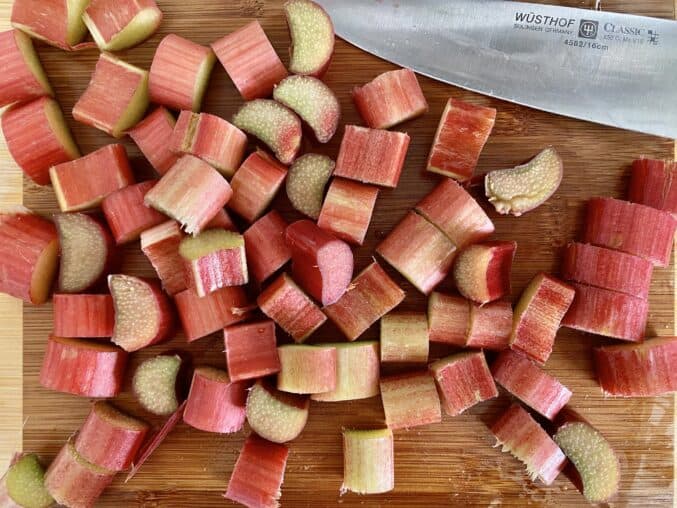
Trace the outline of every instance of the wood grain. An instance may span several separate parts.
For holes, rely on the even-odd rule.
[[[561,189],[547,204],[519,219],[493,216],[499,239],[516,239],[519,244],[513,275],[513,300],[538,270],[557,271],[561,247],[580,232],[585,200],[596,195],[624,196],[630,161],[639,156],[672,158],[673,142],[555,116],[483,97],[423,78],[421,83],[431,108],[427,115],[400,127],[413,137],[400,187],[381,193],[365,246],[357,251],[357,269],[368,264],[375,245],[438,180],[422,171],[443,104],[450,95],[499,109],[497,125],[480,161],[481,171],[510,166],[528,159],[545,145],[554,144],[564,158],[566,173]],[[443,423],[396,434],[396,491],[390,494],[365,498],[351,495],[338,498],[342,476],[341,427],[382,424],[383,415],[379,399],[337,404],[313,403],[307,431],[292,444],[283,491],[283,506],[383,505],[399,506],[478,505],[542,506],[584,504],[583,499],[564,477],[548,488],[530,483],[518,462],[492,447],[494,441],[486,427],[509,402],[505,396]],[[562,329],[547,369],[573,390],[572,404],[589,417],[620,452],[624,472],[619,504],[667,505],[673,502],[673,443],[674,399],[670,396],[646,400],[604,400],[594,379],[589,352],[591,346],[609,341]],[[11,429],[14,434],[0,436],[2,451],[14,450],[23,415],[26,419],[22,446],[50,458],[83,421],[89,406],[88,400],[45,391],[37,383],[45,340],[51,328],[51,305],[36,308],[25,306],[22,332],[20,311],[2,308],[2,328],[6,345],[1,359],[2,415],[0,430]],[[101,501],[101,506],[223,506],[221,496],[244,438],[244,433],[228,436],[205,434],[181,425],[133,480],[126,484],[119,477]],[[258,17],[285,63],[289,41],[279,1],[243,0],[205,0],[197,4],[167,0],[158,2],[166,15],[161,32],[143,46],[121,54],[129,62],[148,68],[157,43],[164,34],[175,32],[205,44]],[[86,153],[112,141],[103,134],[74,122],[69,113],[87,83],[97,57],[95,50],[69,55],[52,48],[40,47],[40,53],[80,147]],[[336,55],[326,79],[341,101],[345,124],[359,121],[350,99],[350,89],[393,67],[338,40]],[[674,268],[656,270],[651,293],[650,332],[665,336],[674,332]],[[182,336],[134,355],[130,370],[143,359],[175,346],[190,350],[196,364],[224,365],[222,337],[215,335],[187,346]],[[207,98],[205,110],[229,118],[242,101],[220,66],[216,68]],[[603,9],[674,18],[672,0],[604,1]],[[57,211],[52,191],[24,182],[23,201],[42,214]],[[126,250],[124,272],[151,276],[151,268],[135,244]],[[15,193],[5,199],[21,200],[15,165],[1,152],[2,186]],[[424,309],[425,299],[395,273],[389,270],[408,294],[402,309]],[[125,141],[139,178],[151,173],[132,144]],[[15,382],[21,375],[21,363],[11,359],[12,347],[20,351],[23,336],[23,397]],[[134,413],[145,417],[126,389],[118,404]],[[343,340],[334,328],[325,325],[316,336],[318,341]],[[275,203],[289,220],[296,217],[283,197]],[[320,151],[336,156],[340,135]],[[10,2],[0,0],[0,20],[6,24]],[[570,0],[565,4],[588,8],[594,1]],[[444,348],[432,348],[436,358],[447,353]],[[375,326],[363,338],[377,338]],[[17,411],[23,399],[23,413]],[[319,149],[307,143],[306,149]]]

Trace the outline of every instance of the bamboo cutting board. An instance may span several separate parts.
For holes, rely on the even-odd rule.
[[[513,302],[537,270],[557,272],[562,247],[580,233],[586,199],[597,195],[625,197],[630,162],[636,157],[673,158],[673,141],[576,121],[486,98],[424,78],[419,78],[431,110],[424,116],[398,127],[411,135],[411,144],[399,188],[381,191],[365,246],[356,252],[357,270],[369,263],[375,246],[413,205],[433,187],[438,177],[424,173],[425,159],[444,105],[449,95],[499,109],[496,126],[480,160],[480,172],[516,165],[533,156],[546,145],[554,145],[565,160],[565,176],[559,192],[543,206],[521,218],[505,218],[489,212],[497,227],[496,239],[517,239],[518,247],[513,273]],[[567,506],[587,504],[563,475],[549,488],[529,481],[520,462],[492,447],[495,441],[486,427],[510,401],[505,395],[440,424],[395,433],[396,490],[386,495],[361,497],[351,494],[339,497],[342,474],[341,428],[383,425],[383,414],[379,398],[345,403],[312,403],[309,422],[300,438],[292,443],[282,493],[282,506],[500,506]],[[575,392],[570,403],[600,429],[618,451],[624,473],[617,505],[669,506],[673,500],[673,446],[674,400],[672,396],[643,400],[604,399],[596,383],[590,359],[590,347],[610,341],[562,329],[546,369]],[[103,497],[100,506],[223,506],[230,502],[221,498],[246,432],[226,436],[204,433],[180,424],[131,482],[125,484],[121,474]],[[23,309],[23,448],[51,459],[66,439],[77,430],[89,410],[89,400],[43,390],[37,382],[46,338],[51,331],[51,305]],[[121,54],[123,59],[148,69],[159,39],[172,31],[205,45],[257,17],[286,64],[289,41],[280,1],[244,0],[205,0],[198,2],[159,0],[166,17],[159,33],[140,47]],[[72,121],[69,111],[86,86],[98,55],[94,49],[70,55],[46,46],[38,49],[73,132],[84,154],[113,141],[100,132]],[[340,98],[344,123],[360,123],[350,99],[351,88],[395,67],[337,40],[335,58],[325,79]],[[672,335],[674,319],[674,267],[654,270],[648,335]],[[222,338],[216,334],[187,346],[183,336],[133,355],[129,372],[143,359],[172,348],[188,348],[196,363],[225,367]],[[204,109],[229,119],[242,101],[222,68],[216,65]],[[607,10],[674,18],[673,0],[606,0],[601,6]],[[44,215],[58,210],[51,190],[24,181],[23,202]],[[135,243],[126,249],[124,273],[154,275]],[[401,310],[424,310],[425,298],[382,262],[408,294]],[[158,425],[161,421],[143,413],[130,396],[128,384],[116,404]],[[133,143],[125,141],[139,179],[152,175]],[[332,326],[324,326],[312,341],[344,340]],[[2,378],[2,409],[10,406],[11,379]],[[297,218],[284,197],[275,202],[289,220]],[[16,169],[4,150],[0,161],[3,175]],[[11,2],[0,0],[0,21],[6,26]],[[342,128],[332,142],[320,151],[336,156]],[[1,317],[5,335],[12,335],[10,309]],[[560,3],[589,8],[595,1],[569,0]],[[363,339],[377,339],[379,329],[373,326]],[[450,351],[433,346],[432,357],[441,357]],[[319,150],[306,142],[305,150]],[[451,290],[449,282],[440,287]]]

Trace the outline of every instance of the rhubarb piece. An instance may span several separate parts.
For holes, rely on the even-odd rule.
[[[0,79],[0,107],[20,102],[27,102],[44,96],[53,97],[54,93],[30,38],[20,30],[10,30],[0,33],[0,67],[4,71]]]
[[[394,442],[392,429],[366,430],[355,430],[343,429],[344,477],[341,492],[351,491],[360,494],[376,494],[388,492],[394,489]]]
[[[179,224],[175,221],[171,220],[162,223],[141,233],[141,249],[151,263],[162,283],[163,289],[172,296],[187,289],[184,273],[183,261],[179,254],[179,246],[185,235],[181,231]]]
[[[207,225],[224,206],[233,193],[227,181],[215,170],[202,160],[190,155],[184,155],[160,180],[145,196],[145,203],[180,222],[188,234],[196,235]]]
[[[226,210],[222,208],[218,210],[216,214],[209,222],[206,227],[206,229],[211,229],[220,228],[229,231],[238,233],[239,230]]]
[[[154,209],[147,207],[144,202],[145,195],[153,188],[157,181],[152,180],[125,187],[106,196],[102,201],[101,206],[109,226],[118,245],[128,243],[138,239],[143,231],[165,222],[168,217]]]
[[[490,429],[498,441],[495,446],[501,446],[503,452],[509,452],[524,464],[532,481],[538,478],[546,485],[551,485],[566,465],[567,460],[563,452],[537,422],[520,405],[515,403],[508,408]]]
[[[389,376],[381,379],[380,384],[381,395],[385,416],[386,425],[391,429],[408,429],[418,426],[441,422],[442,418],[441,413],[440,398],[436,388],[435,381],[428,371],[422,371]]]
[[[447,415],[452,416],[459,415],[469,408],[481,402],[499,396],[483,352],[478,350],[477,352],[462,352],[442,359],[432,363],[429,367],[435,378],[439,391],[443,407]]]
[[[129,135],[139,148],[142,153],[152,166],[160,175],[164,175],[176,162],[179,156],[171,151],[170,146],[170,141],[175,125],[175,120],[171,113],[165,108],[161,106],[155,109],[136,125],[128,131]]]
[[[87,32],[87,28],[82,20],[82,16],[89,2],[88,0],[55,0],[51,1],[37,0],[15,0],[12,7],[11,20],[12,26],[26,33],[32,37],[39,39],[53,46],[66,50],[78,49],[82,47],[88,47],[87,43],[80,44]]]
[[[329,142],[337,130],[340,118],[340,105],[336,96],[330,88],[319,79],[310,76],[294,75],[283,80],[275,87],[273,95],[275,100],[288,107],[307,123],[320,143],[325,143]]]
[[[55,214],[54,219],[59,236],[60,254],[60,266],[58,282],[59,291],[66,293],[80,293],[96,286],[104,281],[110,270],[114,267],[117,254],[112,237],[105,226],[91,216],[80,213],[70,213],[68,214]]]
[[[558,189],[563,175],[563,163],[561,158],[554,148],[548,147],[542,151],[526,164],[507,169],[491,171],[485,177],[485,194],[498,213],[519,216],[538,207],[547,201]]]
[[[277,390],[264,379],[258,379],[249,392],[246,404],[246,415],[249,426],[260,436],[275,443],[285,443],[298,437],[303,430],[307,422],[309,411],[309,398],[301,395],[291,394]]]
[[[287,71],[274,49],[258,21],[254,20],[228,35],[214,42],[211,46],[215,54],[244,100],[248,101],[255,99],[268,97],[272,94],[274,86],[288,75]]]
[[[170,34],[163,38],[156,50],[150,70],[149,85],[150,100],[155,103],[166,106],[171,109],[192,111],[196,112],[200,111],[202,103],[216,59],[211,49],[174,34]]]
[[[440,230],[417,213],[410,211],[375,249],[383,258],[415,287],[427,296],[447,275],[451,271],[457,247]]]
[[[177,380],[182,364],[182,358],[177,355],[159,355],[143,361],[137,368],[132,379],[133,391],[138,402],[144,409],[153,414],[163,416],[170,415],[178,409],[179,403],[177,395]]]
[[[380,356],[383,363],[399,362],[404,363],[427,363],[429,350],[429,343],[428,322],[426,314],[421,312],[393,312],[381,317],[380,342]]]
[[[298,211],[314,219],[318,219],[321,211],[326,186],[335,167],[335,162],[326,156],[317,154],[306,154],[298,159],[290,168],[286,184],[287,195],[294,208]]]
[[[47,508],[53,505],[54,500],[45,488],[44,480],[45,471],[36,454],[16,454],[7,472],[0,481],[0,502],[4,508]]]
[[[462,250],[456,258],[453,270],[454,282],[459,292],[465,297],[479,304],[485,304],[510,295],[511,290],[510,279],[512,265],[517,245],[515,241],[494,241],[471,245]]]
[[[640,159],[633,162],[631,179],[629,187],[629,201],[645,205],[677,215],[677,185],[674,178],[677,168],[677,162],[647,159]]]
[[[357,339],[362,334],[372,325],[402,302],[405,297],[405,293],[387,274],[377,262],[374,261],[355,277],[342,297],[335,303],[323,309],[326,314],[350,341]]]
[[[458,248],[483,241],[493,233],[495,229],[491,220],[473,197],[455,181],[445,177],[432,191],[417,204],[415,210],[433,224],[443,231]]]
[[[545,364],[551,353],[557,332],[563,319],[573,300],[576,292],[574,288],[547,274],[540,272],[529,284],[522,294],[514,312],[513,327],[510,342],[510,348],[523,354],[541,365]]]
[[[464,347],[466,343],[470,326],[470,318],[471,306],[468,301],[460,297],[433,292],[428,299],[428,312],[429,338],[431,342],[445,343],[457,346]]]
[[[244,236],[248,267],[255,280],[260,283],[264,281],[288,262],[291,258],[291,251],[285,242],[285,232],[288,225],[277,211],[272,210],[253,224],[245,231]]]
[[[508,348],[513,324],[513,312],[511,304],[505,301],[499,301],[485,305],[471,304],[470,309],[469,324],[465,343],[465,347],[471,348],[492,350],[499,351]]]
[[[337,350],[334,346],[314,345],[314,346],[294,344],[277,347],[281,368],[277,377],[277,389],[286,392],[300,394],[313,394],[330,392],[337,388]]]
[[[554,419],[557,414],[568,402],[572,395],[571,391],[557,380],[521,354],[508,350],[501,353],[491,366],[491,370],[495,380],[509,392],[533,409],[550,420]]]
[[[281,163],[288,165],[293,162],[300,149],[302,133],[300,119],[288,108],[272,100],[264,99],[257,99],[244,104],[232,118],[233,124],[242,130],[254,136],[267,145]]]
[[[167,296],[163,293],[157,280],[140,278],[121,274],[108,276],[108,285],[113,299],[115,310],[115,320],[114,331],[111,341],[130,353],[148,346],[159,343],[170,338],[174,326],[173,310]]]
[[[57,268],[59,247],[57,230],[51,222],[23,208],[13,211],[0,212],[0,291],[37,305],[45,303],[48,299]]]
[[[199,430],[223,434],[236,432],[242,429],[245,419],[245,406],[247,394],[247,385],[243,382],[233,382],[225,371],[209,367],[200,367],[195,370],[183,417],[185,423]]]
[[[676,218],[672,214],[643,205],[610,198],[593,198],[589,202],[583,237],[583,241],[599,246],[617,250],[638,256],[650,261],[656,266],[664,267],[669,264],[677,222]]]
[[[62,212],[71,212],[88,210],[98,207],[106,196],[135,182],[126,151],[122,144],[114,144],[106,146],[78,159],[52,166],[49,170],[49,174],[59,206]]]
[[[65,393],[88,397],[101,398],[113,397],[119,394],[127,361],[127,353],[114,345],[98,342],[51,336],[48,341],[40,375],[40,384],[45,388]]]
[[[388,129],[398,124],[422,115],[428,111],[428,105],[414,72],[409,69],[400,69],[383,73],[361,87],[355,87],[352,92],[352,97],[360,115],[368,127],[376,129]]]
[[[353,125],[346,125],[344,134],[341,144],[334,174],[341,177],[391,188],[397,187],[408,149],[410,137],[405,133],[365,128]]]
[[[233,469],[224,497],[248,507],[277,508],[281,493],[280,488],[283,482],[288,454],[288,448],[284,445],[270,442],[252,433],[247,438]]]
[[[562,326],[609,337],[636,342],[642,342],[648,319],[649,307],[648,301],[644,299],[617,292],[574,283],[576,296],[568,311],[562,321]]]
[[[54,294],[53,299],[54,327],[53,333],[57,336],[79,338],[107,338],[112,336],[114,323],[114,310],[112,298],[109,294]]]
[[[641,344],[628,344],[599,347],[593,350],[598,381],[605,395],[625,397],[646,397],[657,396],[677,391],[677,373],[673,370],[677,356],[677,338],[673,337],[651,338]]]
[[[379,189],[373,186],[336,177],[331,183],[318,217],[317,223],[319,227],[328,231],[348,242],[358,245],[363,244],[371,220]]]
[[[280,372],[280,361],[278,356],[275,329],[275,323],[270,320],[232,326],[224,328],[224,339],[226,358],[229,374],[232,381],[236,381],[259,378]]]
[[[247,318],[248,314],[245,310],[249,304],[243,288],[239,287],[225,287],[200,298],[192,289],[188,289],[175,295],[175,301],[178,313],[186,338],[190,342],[215,332],[225,327],[239,322]]]
[[[114,471],[121,471],[130,467],[147,434],[149,428],[147,424],[120,411],[108,403],[101,401],[93,404],[89,415],[79,431],[74,442],[74,447],[77,453],[84,459],[99,467]]]
[[[43,97],[28,103],[17,104],[6,110],[2,116],[2,129],[9,153],[17,164],[29,178],[39,185],[45,185],[50,184],[49,167],[76,159],[80,154],[57,102],[49,97]]]
[[[353,255],[349,245],[323,230],[310,220],[300,220],[287,227],[285,237],[292,254],[292,271],[294,278],[305,291],[325,306],[330,305],[338,301],[345,292],[351,280],[354,264]]]
[[[134,47],[147,39],[156,32],[160,25],[163,15],[154,0],[92,0],[84,11],[82,19],[100,50],[105,51],[118,51]]]
[[[251,224],[261,216],[272,201],[285,180],[287,173],[287,168],[273,159],[260,149],[247,158],[233,176],[230,183],[234,194],[228,203],[228,207]]]
[[[322,344],[336,349],[336,389],[323,393],[317,393],[310,396],[312,400],[327,402],[333,402],[362,399],[376,396],[379,392],[379,386],[380,370],[378,341],[362,341],[358,342]]]
[[[148,72],[103,52],[100,56],[88,87],[74,106],[72,113],[75,120],[103,131],[116,138],[122,138],[126,131],[134,126],[143,118],[149,103],[149,77]]]
[[[263,313],[274,321],[297,342],[303,342],[325,322],[327,318],[317,305],[309,298],[287,274],[283,273],[264,290],[257,298],[257,303]]]
[[[311,0],[289,0],[283,5],[291,37],[290,58],[289,70],[295,74],[307,75],[321,77],[327,70],[333,54],[335,41],[333,24],[329,16],[321,6]]]
[[[600,288],[623,293],[640,298],[648,298],[653,267],[649,261],[632,255],[617,251],[582,243],[570,243],[565,250],[562,267],[562,275],[564,279]]]

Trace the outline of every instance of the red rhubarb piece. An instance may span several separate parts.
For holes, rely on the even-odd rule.
[[[629,201],[672,213],[674,217],[677,213],[677,184],[674,177],[677,172],[677,162],[647,159],[640,159],[633,162],[631,179],[629,187]]]
[[[428,310],[429,338],[431,342],[445,343],[457,346],[464,347],[466,343],[470,326],[470,319],[471,305],[466,299],[456,296],[433,292],[428,299]]]
[[[101,51],[118,51],[138,45],[156,32],[160,25],[163,15],[154,0],[92,0],[83,14],[83,20],[97,45]]]
[[[317,221],[319,227],[332,233],[345,241],[358,245],[363,245],[372,216],[379,190],[377,187],[336,177],[331,182]]]
[[[145,410],[153,414],[162,416],[171,415],[178,409],[180,400],[184,398],[185,394],[182,389],[180,376],[185,372],[185,363],[179,355],[166,354],[152,357],[145,360],[139,364],[134,373],[132,380],[132,390],[136,399]]]
[[[278,347],[278,353],[281,367],[277,377],[277,389],[286,392],[300,394],[315,394],[333,391],[337,385],[337,352],[335,347],[323,345],[312,345],[291,344]]]
[[[270,320],[262,321],[231,326],[224,329],[224,341],[227,365],[231,380],[236,381],[259,378],[280,372],[280,361],[278,356],[275,329],[275,323]]]
[[[0,33],[0,66],[3,70],[0,80],[0,107],[19,102],[25,102],[45,96],[53,97],[54,93],[30,38],[24,33],[18,30],[9,30]]]
[[[508,348],[513,324],[513,311],[510,302],[499,301],[482,306],[475,304],[470,304],[470,318],[465,347],[471,348],[493,350],[502,350]]]
[[[179,246],[185,235],[181,231],[180,226],[176,221],[170,220],[160,224],[141,233],[141,249],[151,263],[162,283],[163,289],[172,296],[188,288],[185,279],[183,261],[179,254]]]
[[[428,322],[426,314],[422,312],[391,312],[381,318],[380,341],[380,357],[382,363],[427,363],[429,350],[429,339]]]
[[[321,6],[311,0],[289,0],[283,4],[292,43],[290,49],[290,63],[289,68],[292,73],[297,74],[321,77],[327,70],[333,54],[335,41],[333,24],[330,17]]]
[[[239,232],[239,230],[226,210],[222,208],[218,210],[216,214],[209,222],[206,227],[206,229],[210,229],[219,228],[234,232]]]
[[[8,470],[0,479],[0,505],[6,508],[48,508],[54,504],[54,500],[45,488],[44,479],[45,470],[36,454],[25,454],[15,453],[10,460]]]
[[[102,209],[108,224],[118,245],[128,243],[138,239],[142,232],[166,221],[167,217],[156,210],[145,205],[144,200],[146,194],[158,181],[152,180],[125,187],[106,196],[101,203]]]
[[[277,211],[272,210],[253,224],[245,231],[244,236],[248,267],[257,282],[261,283],[277,271],[291,259],[291,251],[285,242],[285,232],[288,224]]]
[[[11,20],[12,26],[30,35],[60,49],[71,50],[90,46],[85,43],[79,44],[87,33],[87,28],[82,20],[82,16],[89,2],[88,0],[53,0],[49,1],[41,0],[15,0],[12,7]]]
[[[510,279],[512,265],[517,245],[515,241],[492,241],[468,246],[458,253],[455,262],[453,271],[454,281],[459,292],[468,299],[480,304],[485,304],[510,295],[511,288]]]
[[[325,155],[313,154],[305,154],[294,162],[289,171],[286,183],[286,193],[293,207],[298,211],[314,219],[318,219],[321,211],[326,186],[335,168],[335,162]]]
[[[380,382],[380,388],[386,424],[391,429],[407,429],[418,426],[441,422],[442,419],[440,401],[434,379],[428,371],[422,371],[391,376],[382,378]]]
[[[182,327],[188,341],[193,341],[244,320],[248,317],[247,309],[249,305],[246,295],[242,287],[225,287],[200,298],[192,289],[188,289],[175,295],[175,302]]]
[[[179,157],[170,150],[170,139],[173,133],[175,124],[175,120],[171,113],[165,108],[161,106],[154,110],[135,126],[127,132],[139,148],[145,157],[159,174],[164,175],[175,164]]]
[[[113,335],[114,317],[114,308],[112,298],[109,294],[54,294],[53,299],[54,328],[53,333],[57,336],[79,338],[108,338]]]
[[[328,402],[335,402],[368,398],[376,396],[380,392],[379,385],[380,371],[378,345],[377,341],[360,341],[349,343],[326,343],[322,346],[334,347],[336,351],[336,387],[328,392],[312,394],[310,398],[317,401]]]
[[[252,430],[265,439],[277,443],[282,443],[290,441],[298,437],[305,427],[308,417],[310,399],[306,396],[287,393],[277,390],[266,379],[258,379],[249,392],[246,405],[246,413],[247,421]]]
[[[388,428],[375,430],[357,430],[343,429],[344,480],[341,489],[341,494],[350,491],[360,494],[376,494],[388,492],[394,489],[394,442],[392,430]]]

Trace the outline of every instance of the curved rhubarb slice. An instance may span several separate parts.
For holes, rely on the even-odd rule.
[[[470,317],[471,305],[467,300],[461,297],[443,294],[438,292],[433,292],[428,299],[428,312],[429,335],[430,341],[434,342],[450,344],[457,346],[464,347],[468,336],[468,332],[470,325]]]
[[[82,16],[90,0],[59,0],[46,2],[42,0],[15,0],[13,4],[11,16],[12,26],[26,33],[32,37],[39,39],[53,46],[69,51],[91,46],[86,43],[80,44],[87,32],[87,28],[82,20]]]
[[[12,461],[7,472],[0,480],[0,504],[7,508],[48,508],[54,504],[54,500],[45,487],[44,482],[45,471],[36,454],[17,454]]]
[[[317,221],[319,227],[328,231],[348,242],[358,245],[363,245],[369,227],[379,191],[377,187],[341,178],[334,178],[329,187]]]
[[[293,162],[300,149],[302,132],[300,119],[288,108],[272,100],[262,99],[257,99],[244,104],[232,118],[232,123],[240,129],[254,136],[267,145],[281,163],[289,165]]]
[[[105,51],[119,51],[133,47],[146,40],[157,31],[164,16],[154,0],[92,0],[83,14],[82,19],[100,50]]]
[[[394,489],[394,442],[392,429],[366,430],[357,430],[343,429],[344,480],[341,489],[341,494],[350,491],[360,494],[375,494],[388,492]]]
[[[107,338],[112,336],[114,323],[114,308],[112,298],[109,294],[55,294],[53,298],[54,334],[61,337],[84,338]]]
[[[330,17],[321,6],[311,0],[289,0],[284,4],[284,8],[292,42],[290,49],[290,63],[289,68],[292,73],[297,74],[321,77],[327,70],[333,54],[335,41],[333,24]]]
[[[259,379],[249,391],[246,404],[246,413],[247,421],[252,430],[265,439],[277,443],[284,443],[292,440],[299,436],[305,427],[308,418],[310,401],[308,397],[284,392],[277,390],[264,379]]]
[[[426,314],[422,312],[391,312],[380,319],[380,358],[382,363],[427,363],[429,350],[429,341],[428,322]]]
[[[674,176],[677,172],[677,162],[647,159],[640,159],[633,162],[631,179],[629,187],[629,201],[645,205],[677,215],[677,180]]]
[[[249,269],[258,283],[261,283],[277,271],[291,259],[291,251],[285,242],[285,232],[288,224],[276,210],[272,210],[253,224],[244,232],[245,247]]]
[[[462,250],[457,256],[454,264],[453,275],[455,284],[459,292],[465,297],[479,304],[485,304],[504,297],[509,296],[511,288],[510,279],[512,265],[517,245],[515,241],[495,241],[471,245]]]
[[[231,326],[224,329],[224,342],[228,371],[232,381],[237,381],[249,379],[254,379],[277,373],[280,369],[275,329],[275,323],[270,320],[262,321]]]
[[[30,38],[24,33],[18,30],[9,30],[0,33],[0,66],[4,71],[0,77],[0,107],[19,102],[25,102],[45,96],[53,97],[54,93]]]
[[[380,390],[385,416],[386,425],[391,429],[409,429],[418,426],[441,422],[442,418],[440,400],[434,379],[428,371],[423,371],[395,375],[382,378],[380,382]]]
[[[319,79],[309,76],[295,75],[282,80],[275,88],[273,94],[274,99],[289,108],[309,125],[319,143],[326,143],[330,141],[337,130],[341,115],[339,101],[331,89]]]
[[[278,353],[280,361],[281,369],[277,377],[277,389],[286,392],[300,394],[315,394],[333,391],[337,385],[337,349],[332,346],[316,345],[312,346],[306,345],[292,344],[278,347]]]
[[[312,218],[317,220],[321,212],[326,186],[335,167],[335,162],[326,156],[317,154],[306,154],[296,160],[289,170],[286,185],[286,193],[293,207],[298,211]]]
[[[166,221],[168,217],[152,208],[146,206],[144,202],[145,196],[156,184],[157,180],[151,180],[128,186],[111,193],[103,199],[101,206],[107,222],[118,245],[138,240],[142,232]]]
[[[182,367],[182,358],[177,355],[159,355],[143,361],[137,368],[132,379],[132,388],[138,402],[144,409],[153,414],[163,416],[171,415],[178,409],[179,403],[177,395],[177,384],[180,371]]]
[[[237,286],[223,288],[200,298],[192,289],[188,289],[175,295],[175,302],[184,333],[189,342],[193,341],[244,320],[249,317],[249,304],[246,293],[242,287]]]
[[[350,343],[328,343],[323,345],[336,348],[336,389],[323,393],[317,393],[310,396],[312,400],[327,402],[335,402],[368,398],[378,395],[379,389],[380,368],[378,343],[374,341],[362,341]]]
[[[465,343],[465,347],[470,348],[491,350],[498,351],[508,348],[513,324],[513,310],[510,302],[504,301],[497,301],[486,305],[470,304],[470,319]]]
[[[115,321],[114,332],[111,340],[129,353],[163,341],[169,338],[173,330],[173,309],[167,296],[163,293],[157,280],[146,279],[119,274],[108,276],[108,286],[114,302],[115,310]]]
[[[142,153],[156,171],[162,176],[175,164],[179,157],[170,150],[170,141],[176,122],[172,114],[165,107],[161,106],[155,109],[136,125],[128,131],[128,134],[136,144]]]

